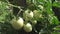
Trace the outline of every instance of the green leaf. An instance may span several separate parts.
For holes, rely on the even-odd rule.
[[[58,30],[59,32],[60,28],[60,27],[55,27],[54,30]]]
[[[6,6],[8,6],[7,3],[0,1],[0,22],[4,22],[6,15],[8,15],[8,10]]]
[[[52,9],[52,3],[49,1],[48,1],[44,3],[44,8],[48,15],[49,14],[53,14]]]
[[[59,23],[59,22],[56,16],[53,16],[51,20],[52,24],[58,25]]]
[[[60,2],[55,2],[54,1],[53,6],[58,7],[60,7]]]
[[[52,34],[60,34],[60,32],[52,32]]]

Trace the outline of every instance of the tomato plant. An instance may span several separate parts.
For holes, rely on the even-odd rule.
[[[57,33],[60,34],[59,32],[60,32],[60,22],[58,16],[60,17],[60,14],[56,15],[60,10],[57,10],[55,11],[54,7],[56,8],[57,7],[60,8],[60,1],[57,0],[0,0],[0,34],[57,34]],[[56,12],[57,12],[57,13]],[[55,13],[56,13],[56,14]]]

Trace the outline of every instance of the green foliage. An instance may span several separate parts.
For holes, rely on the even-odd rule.
[[[8,6],[5,2],[0,1],[0,22],[3,22],[5,19],[6,15],[8,15],[7,5]]]
[[[58,7],[60,8],[60,0],[59,2],[55,1],[54,3],[53,1],[53,6]]]

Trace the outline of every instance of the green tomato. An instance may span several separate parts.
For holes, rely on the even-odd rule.
[[[40,20],[38,19],[43,18],[42,12],[38,10],[33,10],[34,15],[34,19],[36,20]]]
[[[40,18],[39,17],[40,14],[38,10],[33,10],[34,16],[34,17],[36,20]]]
[[[33,25],[37,24],[37,20],[33,20],[32,23]]]
[[[20,18],[17,20],[13,19],[11,24],[14,29],[18,30],[22,28],[24,23],[23,19],[21,18]]]
[[[29,23],[28,23],[24,25],[24,30],[27,32],[31,32],[32,30],[32,25]]]
[[[33,12],[31,11],[28,16],[31,16],[29,17],[33,18]]]
[[[38,6],[42,11],[44,7],[42,5],[38,5]]]
[[[26,12],[23,13],[23,18],[26,20],[24,21],[28,21],[33,18],[33,12],[28,9],[24,11]]]

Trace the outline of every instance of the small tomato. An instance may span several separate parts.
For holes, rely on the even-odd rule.
[[[24,30],[27,32],[31,32],[32,30],[32,25],[29,23],[28,23],[24,25]]]
[[[22,18],[20,18],[17,20],[13,19],[11,25],[12,23],[12,27],[17,30],[21,29],[23,26],[24,22]]]

